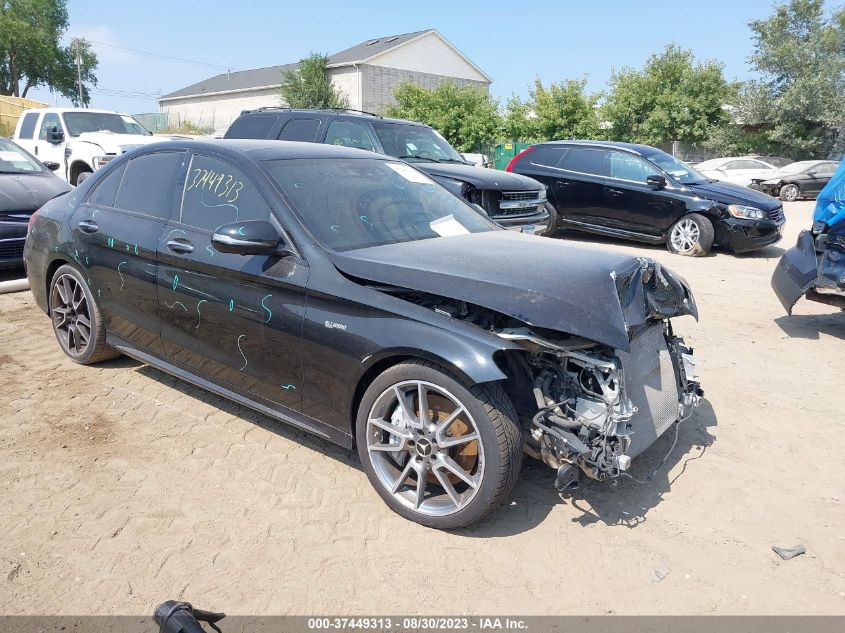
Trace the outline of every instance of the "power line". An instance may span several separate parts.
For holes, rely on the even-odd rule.
[[[118,50],[150,58],[165,60],[180,63],[222,70],[237,70],[228,66],[217,65],[204,62],[160,54],[152,52],[120,46],[103,42],[92,40],[86,40],[91,44]]]

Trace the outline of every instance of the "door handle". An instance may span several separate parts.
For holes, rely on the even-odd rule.
[[[82,220],[77,224],[81,231],[87,234],[91,234],[95,233],[99,231],[99,226],[95,221],[91,220]]]
[[[624,194],[624,190],[609,188],[609,191],[610,195],[615,196],[620,196]]]
[[[560,187],[568,187],[572,184],[570,182],[566,181],[559,181],[555,184]]]
[[[188,241],[183,239],[177,238],[178,239],[169,240],[167,243],[168,248],[173,252],[186,254],[194,251],[194,245]]]

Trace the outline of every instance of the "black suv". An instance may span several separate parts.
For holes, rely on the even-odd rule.
[[[481,208],[492,219],[503,227],[529,233],[545,234],[553,223],[549,219],[551,207],[547,205],[545,188],[533,179],[475,166],[466,162],[456,150],[434,129],[421,123],[387,118],[358,111],[261,108],[242,112],[225,134],[225,139],[272,139],[323,143],[357,148],[389,155],[411,163],[454,194]]]
[[[665,242],[670,252],[692,256],[706,255],[714,244],[739,252],[755,250],[779,241],[785,219],[781,201],[739,185],[709,179],[665,152],[646,145],[595,141],[555,141],[531,146],[515,157],[507,167],[507,171],[531,176],[548,187],[549,200],[557,212],[557,226],[651,243]]]

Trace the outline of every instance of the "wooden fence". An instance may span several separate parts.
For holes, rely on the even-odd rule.
[[[25,110],[32,108],[46,108],[48,104],[32,100],[9,96],[0,96],[0,136],[9,136],[13,134],[20,114]]]

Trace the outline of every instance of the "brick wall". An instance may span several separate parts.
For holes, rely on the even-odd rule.
[[[421,72],[369,65],[361,65],[363,102],[361,109],[368,112],[381,113],[389,105],[394,105],[393,90],[398,84],[410,82],[428,89],[435,89],[444,81],[449,80],[460,86],[469,85],[474,85],[487,90],[490,85],[486,82],[449,77]]]

